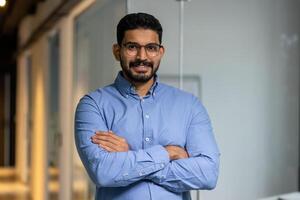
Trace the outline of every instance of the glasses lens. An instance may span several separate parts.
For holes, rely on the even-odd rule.
[[[143,46],[136,43],[125,43],[127,44],[123,44],[123,45],[125,48],[128,55],[132,56],[136,56],[138,51],[140,51],[142,47],[144,47],[146,52],[148,56],[153,57],[158,55],[160,47],[162,47],[158,44],[153,43]]]
[[[160,46],[157,44],[149,44],[145,46],[145,49],[148,55],[151,56],[156,56],[158,54]]]
[[[132,56],[136,55],[139,48],[140,48],[138,44],[130,43],[126,43],[128,44],[124,44],[125,48],[126,48],[126,52],[130,55]]]

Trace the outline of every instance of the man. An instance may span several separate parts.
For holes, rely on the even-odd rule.
[[[117,27],[117,44],[113,44],[113,54],[120,63],[122,70],[118,75],[114,83],[108,86],[99,89],[82,98],[77,106],[75,121],[75,136],[77,149],[84,165],[90,177],[97,186],[96,200],[185,200],[190,199],[189,191],[195,189],[213,189],[217,181],[219,166],[219,152],[213,135],[210,121],[205,109],[197,98],[190,94],[159,82],[156,73],[165,50],[161,44],[162,38],[162,27],[158,20],[151,15],[145,13],[127,14],[121,19]]]

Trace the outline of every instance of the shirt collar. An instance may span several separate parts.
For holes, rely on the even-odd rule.
[[[120,71],[117,76],[114,83],[116,87],[123,96],[133,95],[137,94],[135,90],[134,84],[133,86],[129,81],[125,79],[122,73],[122,71]],[[154,83],[150,89],[148,93],[150,93],[147,95],[154,95],[155,97],[155,91],[159,83],[159,79],[157,75],[155,75],[154,80],[155,80]]]

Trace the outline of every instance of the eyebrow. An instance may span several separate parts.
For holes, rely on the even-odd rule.
[[[136,42],[127,42],[123,44],[136,44],[141,46],[145,46],[143,45],[142,45]],[[144,45],[156,44],[155,45],[157,44],[160,45],[160,44],[155,42],[151,42]]]

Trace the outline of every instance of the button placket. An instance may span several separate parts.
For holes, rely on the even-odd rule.
[[[151,123],[151,118],[150,114],[151,108],[151,104],[149,100],[149,98],[144,98],[143,101],[141,99],[141,103],[144,115],[143,113],[143,117],[144,119],[143,122],[144,126],[143,137],[143,144],[144,148],[148,148],[152,146],[153,142],[152,140],[153,138],[153,133]]]
[[[149,131],[149,130],[145,133],[144,138],[144,144],[145,148],[151,147],[153,143],[152,138],[152,131]]]

